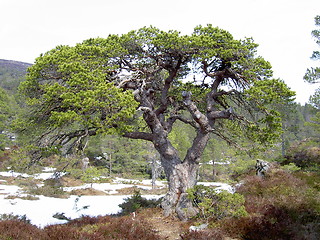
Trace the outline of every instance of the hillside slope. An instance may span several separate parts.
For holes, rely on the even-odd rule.
[[[25,75],[27,71],[27,68],[31,66],[32,64],[17,61],[0,59],[0,87],[8,91],[9,95],[11,93],[15,93],[20,82],[25,80]]]

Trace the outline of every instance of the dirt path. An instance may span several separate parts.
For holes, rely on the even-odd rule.
[[[182,222],[178,219],[171,217],[165,217],[164,218],[163,213],[160,209],[155,211],[154,209],[150,210],[146,209],[142,213],[149,224],[153,226],[154,230],[164,239],[169,240],[181,240],[180,236],[183,232],[188,231],[189,225],[188,223]]]

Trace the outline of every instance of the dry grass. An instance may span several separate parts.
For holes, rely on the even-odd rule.
[[[138,191],[143,195],[161,195],[166,193],[167,192],[167,188],[149,189],[151,190],[139,188],[137,186],[133,186],[133,187],[122,188],[117,190],[117,195],[131,195]]]
[[[16,199],[18,198],[24,200],[39,200],[39,197],[32,195],[27,195],[23,196],[17,195],[9,195],[4,198],[6,199]]]
[[[79,186],[83,184],[83,180],[82,182],[81,180],[66,176],[63,176],[60,180],[60,181],[62,185],[62,186],[67,187],[72,187]]]
[[[87,188],[83,189],[75,189],[70,192],[71,195],[82,195],[93,196],[97,196],[108,195],[105,192],[91,188]]]

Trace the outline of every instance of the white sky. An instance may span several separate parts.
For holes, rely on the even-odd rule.
[[[191,0],[71,0],[0,0],[0,59],[14,60],[32,63],[41,54],[59,45],[73,45],[89,38],[98,37],[105,37],[112,33],[120,34],[146,26],[152,25],[164,30],[175,29],[187,34],[191,33],[194,27],[200,24],[205,25],[209,23],[227,30],[237,38],[252,37],[259,46],[259,54],[272,63],[275,77],[283,79],[291,89],[297,92],[297,102],[305,103],[316,87],[303,82],[303,76],[307,68],[318,63],[309,60],[313,50],[319,50],[310,32],[317,27],[314,24],[314,17],[320,14],[320,0]]]

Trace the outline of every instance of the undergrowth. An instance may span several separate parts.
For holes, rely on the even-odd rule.
[[[205,214],[191,221],[191,225],[204,219],[208,223],[208,227],[200,231],[182,231],[179,237],[184,240],[218,239],[273,240],[289,239],[300,240],[313,240],[320,239],[320,204],[319,181],[318,175],[300,172],[291,173],[281,170],[276,170],[263,179],[255,176],[248,176],[243,179],[241,184],[237,189],[237,195],[228,195],[221,197],[219,194],[202,189],[198,189],[198,193],[194,192],[198,196],[194,199]],[[149,215],[139,216],[139,209],[145,207],[153,207],[159,203],[142,198],[138,191],[133,196],[129,198],[122,204],[123,215],[137,210],[139,218],[131,215],[115,216],[83,217],[79,219],[73,220],[66,224],[48,226],[42,229],[36,227],[16,216],[3,216],[0,222],[0,239],[35,239],[44,240],[55,239],[66,240],[85,239],[89,240],[112,239],[126,239],[131,240],[140,239],[165,239],[156,232],[148,219]],[[234,214],[242,205],[246,213],[242,215]],[[223,207],[219,209],[218,205]]]
[[[235,197],[219,198],[218,194],[205,187],[197,187],[191,191],[193,198],[200,210],[197,221],[206,220],[208,224],[208,230],[187,233],[182,235],[182,239],[225,239],[225,237],[229,237],[237,239],[254,240],[315,240],[320,239],[320,204],[319,181],[319,175],[314,173],[297,172],[293,173],[275,168],[274,172],[269,173],[267,177],[248,176],[244,178],[237,190],[237,194],[243,196],[246,214],[242,216],[238,216],[231,214],[227,214],[221,215],[221,211],[226,212],[230,209],[228,205],[234,201],[239,204],[242,201],[232,199]],[[220,200],[219,206],[225,206],[222,208],[217,208],[217,204]],[[240,209],[239,205],[234,209]],[[231,206],[237,206],[232,203]]]
[[[141,196],[140,190],[139,192],[137,189],[131,197],[125,199],[123,203],[118,206],[122,209],[120,215],[126,215],[136,211],[141,208],[154,208],[160,205],[160,203],[161,199],[155,200],[157,199],[151,199],[149,200]]]
[[[228,217],[234,217],[236,218],[248,215],[244,206],[245,199],[241,194],[237,193],[232,194],[225,190],[217,192],[215,188],[201,185],[197,185],[193,188],[188,190],[188,198],[192,200],[193,203],[199,210],[198,218],[208,221],[209,219],[214,220],[219,220]]]
[[[0,222],[0,239],[20,240],[23,239],[52,240],[77,240],[81,239],[90,240],[103,240],[107,239],[124,240],[140,240],[144,239],[153,240],[157,240],[161,239],[160,237],[144,219],[132,219],[130,216],[116,217],[107,216],[103,217],[85,217],[71,221],[67,224],[46,226],[44,229],[40,229],[33,225],[24,222],[20,220],[6,220]]]
[[[255,176],[250,176],[244,179],[242,184],[237,191],[241,194],[245,196],[245,208],[249,215],[238,219],[234,218],[225,219],[218,223],[219,228],[224,231],[227,235],[238,238],[247,240],[254,239],[268,240],[277,239],[301,239],[311,240],[320,238],[320,193],[316,189],[309,185],[303,180],[285,171],[277,170],[265,178],[259,178]]]

